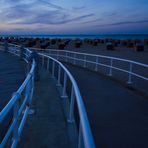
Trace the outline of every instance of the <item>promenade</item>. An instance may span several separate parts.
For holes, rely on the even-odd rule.
[[[64,64],[72,74],[76,80],[83,98],[91,128],[93,136],[95,141],[96,147],[109,148],[109,147],[120,148],[130,148],[132,147],[137,148],[141,147],[143,148],[147,148],[148,146],[147,140],[148,136],[148,120],[147,116],[148,112],[148,102],[147,98],[140,95],[108,77],[77,66],[74,66],[70,64],[64,63]],[[41,69],[41,78],[40,82],[37,82],[32,108],[36,111],[33,115],[29,115],[21,140],[19,147],[57,147],[71,147],[68,134],[68,125],[62,108],[61,101],[62,98],[59,97],[55,81],[49,75],[45,70]],[[77,112],[75,117],[77,118]]]
[[[35,83],[35,89],[33,97],[33,102],[30,108],[34,110],[33,114],[30,112],[33,110],[30,110],[29,115],[27,119],[27,122],[24,129],[17,147],[46,147],[62,148],[69,147],[76,147],[76,139],[74,134],[72,128],[71,124],[68,124],[65,115],[60,95],[56,87],[56,81],[52,79],[48,72],[40,67],[40,80]],[[25,71],[26,68],[23,61],[19,60],[21,59],[9,53],[5,53],[1,51],[0,54],[0,58],[1,62],[0,71],[0,99],[1,97],[0,103],[1,111],[10,100],[14,92],[16,92],[23,82],[26,76]],[[11,111],[0,125],[0,142],[5,135],[6,137],[6,132],[9,128],[10,124],[13,120],[12,119],[12,113]],[[11,139],[9,139],[5,147],[11,147]]]
[[[96,143],[96,147],[107,148],[111,147],[118,148],[130,148],[132,147],[137,148],[141,147],[146,148],[148,147],[148,141],[147,143],[148,135],[148,116],[147,118],[148,112],[148,102],[147,98],[141,96],[129,89],[123,86],[117,82],[112,80],[108,77],[86,69],[70,65],[71,64],[64,64],[72,74],[76,80],[80,89],[86,108],[92,131]]]
[[[19,58],[8,53],[4,53],[3,51],[0,51],[0,112],[3,108],[8,102],[11,98],[13,93],[17,91],[17,90],[20,86],[24,80],[25,78],[25,65],[21,62]],[[7,117],[5,123],[6,124],[0,125],[0,131],[1,135],[3,135],[5,131],[8,127],[10,120],[9,116],[8,119]],[[0,135],[0,141],[2,137]]]
[[[147,148],[148,146],[148,117],[147,119],[148,111],[148,99],[144,96],[134,90],[130,89],[118,81],[116,81],[105,75],[74,65],[63,62],[64,64],[73,76],[77,83],[85,105],[96,147],[108,148],[110,147],[119,148],[140,148],[138,147]],[[62,148],[73,147],[75,148],[78,141],[77,129],[74,130],[75,125],[67,122],[67,110],[65,113],[67,106],[65,100],[68,100],[68,96],[62,98],[60,92],[61,86],[57,86],[56,76],[58,71],[55,65],[55,77],[53,78],[49,73],[52,69],[50,63],[48,71],[44,69],[48,67],[45,59],[44,67],[40,67],[40,80],[35,83],[35,88],[31,108],[34,112],[29,115],[19,142],[17,146],[21,148],[32,147],[47,147]],[[0,61],[2,66],[0,68],[0,88],[1,102],[1,109],[7,104],[13,93],[19,88],[25,77],[25,67],[22,61],[17,57],[7,53],[0,52]],[[0,133],[4,134],[3,127],[6,131],[10,120],[7,119],[6,123],[0,127]],[[77,125],[79,124],[77,120],[78,116],[77,108],[75,108],[75,117]],[[67,94],[69,91],[69,84],[67,84]],[[61,77],[63,77],[62,73]],[[8,143],[7,147],[9,147]]]
[[[41,69],[40,77],[40,81],[36,82],[36,85],[33,99],[33,103],[31,108],[36,112],[29,116],[23,132],[20,143],[19,142],[18,148],[34,148],[32,147],[39,148],[43,147],[45,148],[49,147],[54,148],[68,148],[70,144],[69,141],[68,133],[67,128],[67,122],[65,116],[64,118],[64,113],[62,107],[59,95],[57,90],[56,87],[55,81],[50,77],[48,72],[43,69]]]

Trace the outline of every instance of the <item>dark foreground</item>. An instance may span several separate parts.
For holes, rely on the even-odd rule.
[[[78,83],[79,88],[84,100],[85,104],[94,137],[97,148],[112,148],[110,147],[117,148],[148,148],[148,141],[147,143],[148,136],[148,100],[145,98],[126,88],[114,81],[105,76],[100,75],[94,72],[81,68],[66,64],[66,66],[71,72]]]
[[[22,62],[20,62],[20,59],[15,56],[11,56],[13,55],[6,53],[2,53],[4,52],[0,51],[0,112],[3,108],[8,102],[11,99],[13,92],[17,91],[17,90],[22,83],[25,77],[25,70],[23,66]],[[11,115],[5,119],[4,123],[0,124],[0,142],[2,137],[2,136],[7,128],[9,124]]]

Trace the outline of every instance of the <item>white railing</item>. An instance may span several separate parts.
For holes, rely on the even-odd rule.
[[[70,96],[68,96],[70,99],[70,105],[69,109],[68,122],[74,122],[74,105],[76,101],[76,104],[78,109],[79,119],[80,119],[79,124],[79,134],[78,147],[82,147],[82,145],[86,148],[94,148],[95,146],[89,123],[88,119],[84,105],[83,100],[80,93],[79,89],[75,80],[71,74],[63,64],[57,60],[56,59],[44,54],[40,53],[39,55],[40,55],[42,63],[42,66],[45,67],[49,71],[51,66],[52,79],[53,78],[57,78],[57,85],[60,86],[63,84],[62,94],[61,97],[67,97],[66,88],[68,87],[67,82],[69,78],[71,85]],[[61,75],[62,71],[64,75],[64,77],[62,80]],[[57,71],[57,76],[56,73],[56,69]]]
[[[130,60],[119,58],[109,56],[99,55],[84,53],[70,51],[64,50],[46,49],[47,50],[40,50],[40,52],[43,51],[42,52],[54,57],[65,62],[69,62],[73,64],[81,64],[81,66],[86,67],[88,67],[89,64],[91,64],[91,69],[97,71],[101,70],[98,68],[104,67],[108,69],[107,72],[108,70],[107,74],[110,76],[114,76],[113,75],[114,70],[129,74],[127,76],[127,83],[129,84],[133,83],[133,77],[136,77],[146,81],[148,81],[148,64],[144,64],[139,62],[137,62]]]
[[[22,84],[19,88],[15,93],[13,93],[12,97],[5,107],[4,107],[0,113],[0,123],[1,125],[6,118],[7,118],[9,113],[12,112],[12,121],[0,144],[0,148],[3,148],[6,144],[11,135],[12,135],[12,142],[11,147],[14,148],[15,148],[18,142],[23,129],[25,123],[29,112],[30,105],[31,105],[34,88],[34,79],[35,65],[35,60],[33,60],[31,68],[26,78]],[[16,45],[9,44],[8,52],[9,52],[18,56],[20,56],[20,47]],[[31,52],[30,50],[26,49],[25,50],[25,56],[23,57],[26,62],[28,63],[28,57],[30,56]]]
[[[9,44],[8,52],[9,52],[17,56],[21,56],[23,59],[24,60],[25,60],[27,64],[28,62],[28,60],[27,60],[31,54],[31,51],[27,48],[20,47],[19,45],[11,44]],[[20,48],[25,49],[23,51],[21,50],[20,49]]]

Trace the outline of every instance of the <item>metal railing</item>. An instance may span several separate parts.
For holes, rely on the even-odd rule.
[[[27,63],[28,63],[28,60],[32,52],[27,48],[22,47],[18,45],[13,44],[9,44],[8,52],[9,52],[15,55],[20,57],[21,58]]]
[[[110,56],[98,55],[85,53],[69,51],[65,50],[47,49],[45,50],[40,50],[40,52],[43,52],[47,54],[65,62],[69,62],[73,64],[77,64],[82,66],[86,68],[86,67],[90,66],[90,68],[94,70],[95,71],[99,71],[100,69],[98,68],[104,67],[108,69],[106,71],[109,76],[113,76],[113,74],[115,70],[118,71],[125,73],[127,73],[127,83],[129,84],[133,83],[133,77],[136,77],[143,80],[148,81],[148,64],[144,64],[139,62],[137,62],[130,60],[119,58],[114,57]],[[88,64],[91,64],[91,67],[90,65]]]
[[[26,78],[22,84],[19,88],[15,93],[13,93],[12,97],[5,107],[4,107],[0,113],[0,124],[2,124],[5,119],[6,119],[10,112],[12,112],[12,119],[11,123],[0,144],[0,148],[3,148],[6,144],[7,143],[9,138],[12,136],[12,140],[11,147],[14,148],[15,148],[18,142],[23,129],[25,123],[28,115],[30,106],[32,101],[32,98],[34,90],[34,77],[35,67],[36,65],[35,60],[33,60],[31,68]],[[15,55],[20,56],[21,56],[21,54],[20,46],[9,44],[8,51],[9,52]],[[30,56],[31,52],[31,51],[25,48],[23,53],[22,54],[24,54],[23,58],[28,64],[28,57]]]
[[[71,74],[63,64],[57,60],[56,59],[44,54],[40,53],[39,53],[42,62],[42,66],[47,67],[45,68],[49,71],[50,68],[48,67],[51,67],[51,70],[52,78],[57,78],[57,84],[58,86],[63,84],[62,95],[61,97],[67,97],[66,89],[68,86],[67,82],[69,78],[71,84],[70,97],[69,95],[70,100],[70,104],[68,116],[68,122],[70,122],[70,123],[74,121],[74,106],[75,102],[78,109],[78,113],[80,121],[79,122],[79,132],[78,146],[79,148],[83,146],[82,145],[86,148],[94,148],[95,146],[89,123],[88,119],[84,105],[83,100],[80,93],[79,89],[75,80]],[[61,74],[63,71],[63,79],[61,78]],[[56,71],[56,67],[57,69],[57,76],[55,73]]]
[[[88,67],[88,64],[91,64],[91,66],[95,71],[99,71],[100,66],[108,68],[108,75],[111,76],[113,75],[113,70],[121,71],[128,74],[127,83],[131,84],[133,82],[132,77],[134,76],[146,81],[148,80],[147,74],[143,73],[139,74],[138,71],[134,72],[133,68],[135,65],[139,67],[146,68],[147,71],[148,65],[133,61],[114,57],[99,55],[75,52],[63,50],[52,50],[45,50],[44,49],[45,53],[39,53],[43,67],[46,61],[46,67],[48,71],[51,65],[51,72],[53,78],[57,77],[58,86],[63,84],[62,95],[61,97],[67,97],[66,88],[68,87],[67,82],[69,78],[71,84],[70,99],[70,104],[68,118],[68,122],[74,122],[74,104],[76,103],[78,110],[79,120],[80,118],[79,125],[79,134],[78,147],[81,147],[83,145],[87,148],[91,148],[95,147],[95,146],[88,119],[84,105],[79,89],[75,80],[71,74],[64,65],[57,60],[63,60],[66,62],[70,62],[74,64],[80,64],[84,67]],[[12,147],[16,147],[27,117],[32,98],[34,87],[34,77],[35,61],[33,61],[31,69],[25,80],[19,89],[13,95],[11,99],[8,103],[0,113],[0,124],[13,108],[13,119],[11,124],[0,145],[0,147],[4,147],[10,136],[12,134]],[[22,56],[25,61],[28,62],[27,60],[31,53],[31,51],[25,48],[25,49],[22,53],[20,49],[19,51],[20,46],[10,44],[8,50],[10,52],[18,56]],[[121,68],[120,62],[127,63]],[[61,77],[61,72],[65,73],[63,79]],[[56,76],[55,72],[57,66],[58,73]],[[24,98],[21,103],[22,98]]]

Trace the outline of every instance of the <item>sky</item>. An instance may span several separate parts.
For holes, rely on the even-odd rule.
[[[135,34],[133,33],[140,34],[148,34],[148,0],[0,0],[0,34],[128,34],[126,33]]]

